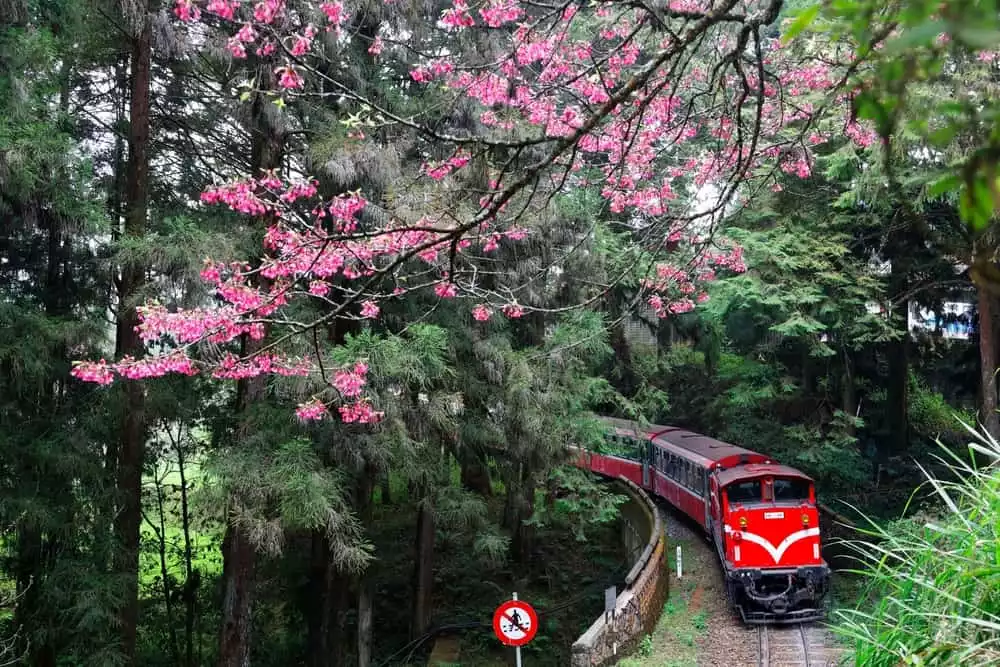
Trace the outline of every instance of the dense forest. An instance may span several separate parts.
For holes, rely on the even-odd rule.
[[[441,628],[464,632],[464,654],[503,659],[487,627],[492,608],[512,590],[529,591],[546,614],[546,635],[527,650],[537,664],[567,664],[568,646],[602,609],[604,588],[630,565],[614,527],[622,496],[567,464],[567,444],[600,447],[599,414],[681,426],[772,455],[814,477],[825,506],[872,529],[854,544],[868,570],[856,609],[840,616],[860,664],[990,664],[998,655],[996,476],[987,464],[1000,457],[996,373],[1000,349],[1000,271],[996,215],[1000,202],[1000,9],[994,1],[674,0],[656,3],[500,0],[0,0],[0,665],[421,665]]]

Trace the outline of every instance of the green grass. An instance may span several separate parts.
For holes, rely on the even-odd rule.
[[[838,632],[855,643],[857,664],[875,667],[893,667],[901,664],[924,665],[1000,665],[1000,469],[1000,444],[987,435],[978,433],[970,449],[984,467],[971,464],[948,452],[939,459],[952,474],[948,480],[930,477],[922,490],[936,495],[939,509],[882,526],[870,520],[865,530],[866,538],[849,542],[863,565],[857,569],[865,584],[855,608],[834,611]]]
[[[694,578],[688,578],[678,581],[672,579],[670,596],[664,606],[663,611],[652,634],[641,639],[638,648],[631,657],[626,658],[618,663],[619,667],[693,667],[697,665],[697,640],[707,631],[707,612],[703,610],[693,612],[689,607],[689,602],[697,584]],[[685,545],[682,540],[678,544]]]

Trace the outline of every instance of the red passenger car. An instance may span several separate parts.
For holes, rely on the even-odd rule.
[[[782,465],[761,454],[676,427],[642,426],[630,421],[607,418],[607,446],[599,452],[581,452],[576,465],[613,477],[623,476],[662,498],[700,524],[715,545],[726,576],[728,597],[746,623],[802,622],[823,618],[822,601],[828,587],[830,570],[821,556],[815,489],[811,479],[794,468]]]

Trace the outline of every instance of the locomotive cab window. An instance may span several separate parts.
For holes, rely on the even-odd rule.
[[[751,480],[732,484],[726,487],[726,491],[729,503],[752,503],[761,502],[762,492],[760,480]]]
[[[810,484],[807,480],[782,478],[774,478],[773,483],[773,494],[775,502],[790,501],[798,501],[809,500],[810,496]]]

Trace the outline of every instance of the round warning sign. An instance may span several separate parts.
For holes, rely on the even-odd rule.
[[[503,604],[496,610],[493,620],[493,626],[496,636],[505,644],[511,646],[521,646],[531,641],[536,634],[538,622],[536,613],[530,604],[520,600],[511,600]]]

